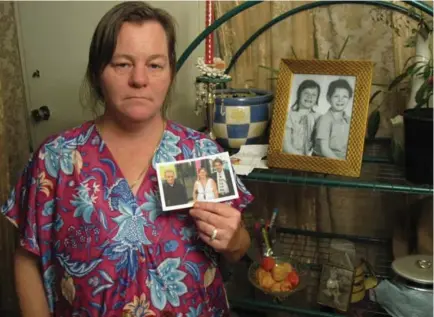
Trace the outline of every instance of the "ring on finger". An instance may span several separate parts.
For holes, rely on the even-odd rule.
[[[210,240],[211,241],[215,240],[217,236],[218,230],[217,228],[214,228],[211,235]]]

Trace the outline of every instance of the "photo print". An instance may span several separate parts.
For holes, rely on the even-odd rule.
[[[346,159],[353,106],[353,99],[356,81],[356,76],[347,76],[304,74],[295,74],[292,83],[283,139],[283,152],[288,154],[310,156],[318,156],[342,160]]]
[[[374,65],[371,61],[281,59],[273,108],[267,157],[268,167],[279,168],[334,175],[360,177],[364,149]]]
[[[320,280],[318,296],[318,303],[322,305],[336,309],[344,312],[348,310],[349,305],[352,292],[353,278],[354,272],[351,270],[327,264],[324,264],[322,270]]]
[[[221,202],[231,200],[238,198],[238,192],[236,189],[236,182],[228,152],[192,159],[157,164],[157,173],[162,205],[162,209],[166,211],[192,207],[195,201],[202,201]]]

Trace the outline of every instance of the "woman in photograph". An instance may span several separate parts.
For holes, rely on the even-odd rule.
[[[295,102],[292,106],[289,112],[285,127],[285,131],[283,143],[283,150],[285,153],[301,155],[310,155],[313,147],[312,135],[316,122],[320,115],[314,111],[314,107],[318,106],[318,102],[320,95],[320,87],[318,83],[313,80],[304,80],[299,86],[297,92],[297,98]]]
[[[202,167],[198,171],[198,176],[197,180],[194,185],[193,194],[194,201],[207,201],[212,200],[218,198],[218,194],[216,182],[212,178],[208,176],[206,169]]]
[[[206,135],[167,119],[168,97],[176,72],[176,47],[175,22],[167,12],[141,1],[130,1],[116,4],[99,20],[91,40],[86,73],[85,91],[93,110],[99,114],[95,119],[49,137],[36,149],[5,204],[0,208],[0,212],[16,226],[19,242],[14,261],[14,270],[21,317],[119,316],[187,316],[192,314],[203,317],[228,316],[229,311],[222,273],[218,264],[222,260],[231,262],[238,261],[246,252],[250,245],[249,235],[241,220],[241,213],[253,198],[241,182],[237,180],[238,198],[228,203],[196,202],[192,208],[168,212],[162,210],[156,169],[157,164],[214,155],[222,152],[221,147]]]
[[[346,157],[349,132],[351,118],[345,112],[350,103],[353,95],[353,90],[347,80],[343,79],[338,79],[330,83],[327,92],[327,100],[330,105],[329,109],[318,121],[316,129],[315,144],[314,150],[315,155],[344,160]]]

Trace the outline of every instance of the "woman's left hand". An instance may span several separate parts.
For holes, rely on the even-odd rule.
[[[199,237],[206,243],[212,247],[217,251],[223,253],[234,253],[239,251],[242,247],[242,235],[241,214],[239,211],[228,205],[223,203],[207,202],[196,202],[190,211],[190,215],[194,218],[197,228]]]

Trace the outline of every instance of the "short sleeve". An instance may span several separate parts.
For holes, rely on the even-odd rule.
[[[318,119],[315,139],[321,140],[325,140],[329,139],[330,135],[331,127],[332,122],[330,117],[326,114],[325,114]]]
[[[234,169],[232,166],[232,172],[234,176],[236,185],[236,189],[239,197],[236,199],[227,202],[233,207],[241,212],[243,212],[248,205],[253,201],[254,197],[247,189],[240,179],[236,174]],[[216,142],[207,138],[203,138],[195,142],[194,152],[194,156],[197,157],[218,154],[226,151]]]
[[[289,129],[288,130],[292,129],[293,125],[293,117],[294,112],[291,110],[288,114],[287,119],[285,123],[285,129]]]
[[[37,152],[29,161],[23,171],[15,187],[12,189],[8,199],[0,208],[0,212],[17,227],[19,231],[20,245],[28,251],[38,256],[41,256],[40,241],[49,241],[50,235],[49,230],[52,224],[53,204],[52,194],[54,183],[44,168],[43,160],[39,159]]]

